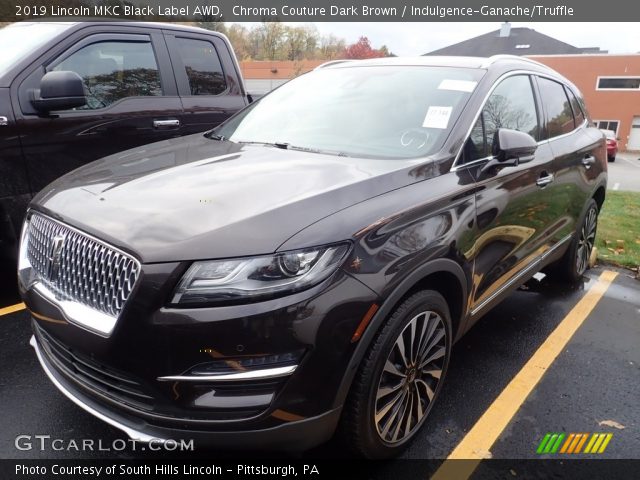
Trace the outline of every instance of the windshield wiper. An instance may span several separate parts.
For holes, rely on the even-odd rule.
[[[256,141],[247,141],[239,140],[235,143],[251,145],[262,145],[274,147],[281,149],[288,150],[293,150],[307,152],[312,153],[333,155],[337,156],[348,157],[347,153],[340,151],[336,151],[307,147],[292,145],[286,142],[282,142],[278,141],[274,142]]]
[[[213,133],[209,133],[211,134],[207,135],[207,138],[214,140],[220,141],[224,141],[228,139],[222,135],[217,134]]]
[[[289,148],[289,144],[285,142],[275,142],[257,141],[243,140],[239,140],[235,142],[240,144],[255,145],[260,145],[271,146],[283,149],[287,149]]]
[[[349,157],[345,152],[307,147],[291,145],[287,143],[285,147],[279,147],[281,148],[285,148],[290,150],[294,150],[307,152],[311,153],[324,154],[339,156],[344,157]]]

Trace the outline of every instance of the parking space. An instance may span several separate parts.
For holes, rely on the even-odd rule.
[[[545,434],[549,432],[613,433],[612,437],[601,457],[606,458],[640,458],[637,446],[640,441],[637,403],[640,393],[640,285],[627,271],[597,268],[590,271],[582,285],[571,287],[548,280],[534,281],[515,293],[481,320],[454,348],[450,368],[442,394],[423,430],[405,453],[405,459],[446,458],[468,439],[469,434],[492,409],[495,402],[545,344],[555,342],[554,332],[580,310],[584,317],[574,325],[578,330],[561,345],[557,358],[552,358],[540,381],[531,385],[531,392],[514,398],[513,412],[504,419],[507,427],[497,432],[496,441],[479,442],[477,456],[497,458],[540,458],[536,451]],[[0,310],[0,388],[5,412],[11,412],[11,416],[4,419],[3,434],[0,438],[0,458],[130,458],[150,455],[142,451],[98,452],[17,450],[14,442],[16,435],[49,435],[67,440],[89,438],[109,444],[116,438],[124,438],[121,433],[79,409],[55,389],[42,372],[28,343],[30,335],[28,313],[23,310]],[[339,457],[345,454],[333,445],[326,445],[304,455],[310,457]],[[585,297],[603,277],[612,280],[596,299]],[[218,452],[199,451],[193,457],[207,457],[224,455]],[[584,304],[589,302],[592,308],[584,311]],[[226,453],[233,458],[239,454]]]
[[[608,163],[608,188],[612,190],[629,191],[633,191],[640,192],[640,153],[630,153],[626,152],[617,154],[616,161]]]

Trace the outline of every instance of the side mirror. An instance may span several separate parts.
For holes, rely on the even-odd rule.
[[[82,106],[86,104],[86,98],[82,79],[77,73],[70,71],[53,71],[45,74],[41,80],[39,91],[32,91],[32,95],[31,102],[35,109],[41,112],[49,112],[55,110],[64,110]]]
[[[482,169],[483,174],[497,166],[518,166],[519,164],[528,162],[534,159],[534,155],[538,145],[535,139],[526,133],[509,129],[500,128],[494,135],[493,154],[494,158],[487,163]]]
[[[529,161],[533,159],[538,146],[536,140],[527,133],[509,129],[499,129],[494,138],[496,151],[496,155],[500,161],[506,161],[514,158],[518,159],[520,163]]]

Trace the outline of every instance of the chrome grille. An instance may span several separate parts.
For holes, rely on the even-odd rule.
[[[40,214],[32,214],[29,223],[28,232],[27,259],[43,284],[59,298],[76,302],[115,318],[118,317],[135,284],[140,272],[140,265],[135,259],[91,237]]]

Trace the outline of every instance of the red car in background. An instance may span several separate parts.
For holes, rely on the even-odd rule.
[[[616,135],[615,131],[602,129],[601,131],[605,134],[606,139],[607,157],[609,162],[614,162],[616,158],[618,151],[618,144]]]

